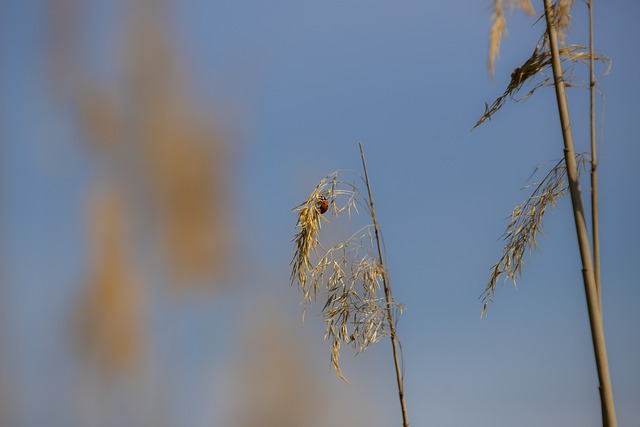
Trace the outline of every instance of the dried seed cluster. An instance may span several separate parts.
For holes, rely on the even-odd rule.
[[[483,307],[481,316],[485,314],[489,304],[493,299],[496,286],[501,276],[506,275],[503,282],[510,278],[516,286],[516,276],[520,277],[525,261],[525,254],[535,248],[539,250],[537,242],[537,235],[542,233],[542,223],[544,215],[549,209],[554,207],[557,201],[568,189],[567,172],[564,159],[558,161],[542,180],[529,185],[522,189],[534,188],[533,193],[523,202],[515,207],[510,217],[511,221],[502,237],[507,242],[503,249],[501,258],[491,269],[491,275],[490,280],[481,296],[483,300]],[[585,153],[577,153],[576,158],[579,172],[584,170],[589,159],[589,155]],[[542,165],[538,165],[534,174],[539,170]]]
[[[296,250],[292,262],[291,282],[297,284],[303,295],[303,319],[307,309],[319,296],[323,301],[322,316],[326,326],[324,338],[331,342],[331,363],[340,377],[346,381],[339,364],[340,351],[343,344],[352,345],[358,354],[384,336],[390,336],[387,305],[384,294],[380,293],[386,273],[374,251],[374,227],[372,223],[359,229],[344,241],[325,250],[320,243],[319,234],[322,223],[330,221],[321,213],[321,201],[325,198],[329,204],[328,213],[335,218],[343,214],[359,213],[359,208],[369,212],[369,203],[366,197],[357,189],[356,185],[339,179],[340,171],[336,171],[321,180],[306,200],[294,209],[297,214],[297,233],[294,238]],[[394,319],[401,313],[403,307],[391,299]]]
[[[540,81],[534,82],[529,92],[521,98],[515,98],[526,82],[531,80],[546,69],[551,67],[551,53],[548,47],[548,41],[545,33],[538,44],[537,44],[531,57],[527,59],[523,65],[513,70],[510,82],[503,94],[494,101],[491,105],[485,104],[485,111],[475,125],[474,129],[480,125],[486,120],[491,118],[503,105],[508,97],[518,101],[523,101],[527,99],[539,88],[553,86],[553,81],[552,77],[543,75]],[[567,61],[572,64],[581,63],[588,63],[590,59],[590,55],[587,47],[573,44],[560,48],[560,55],[563,62]],[[573,72],[570,67],[565,76],[565,85],[569,87],[576,85],[573,79]],[[599,54],[594,56],[594,60],[604,62],[607,66],[607,73],[610,67],[610,59],[603,54]]]

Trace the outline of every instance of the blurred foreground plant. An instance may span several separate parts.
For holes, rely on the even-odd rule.
[[[383,254],[380,229],[376,218],[371,190],[363,148],[360,142],[361,156],[367,193],[363,194],[355,184],[341,179],[345,171],[335,171],[321,180],[304,202],[296,207],[298,231],[294,239],[296,248],[292,263],[291,282],[297,284],[303,295],[303,321],[307,309],[319,296],[323,304],[322,313],[326,326],[324,338],[331,341],[331,362],[340,378],[348,382],[341,371],[339,360],[342,344],[352,345],[357,354],[385,336],[391,339],[398,390],[404,426],[409,427],[403,387],[403,378],[399,352],[399,343],[396,333],[396,323],[404,308],[402,304],[397,303],[393,297]],[[366,211],[371,218],[371,223],[359,229],[344,241],[326,250],[321,245],[319,235],[322,223],[331,223],[323,214],[328,213],[336,217],[346,214],[350,217],[352,212],[359,213],[359,209]]]

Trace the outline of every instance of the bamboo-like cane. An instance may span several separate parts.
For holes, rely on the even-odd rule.
[[[592,240],[594,267],[594,275],[600,309],[602,311],[600,267],[599,220],[598,197],[597,162],[596,139],[595,114],[595,84],[596,86],[594,63],[593,22],[593,9],[592,0],[587,0],[587,6],[589,10],[589,42],[590,60],[589,64],[590,72],[590,129],[591,151],[591,201],[592,223]],[[602,412],[603,426],[607,425],[606,409],[602,403]],[[603,399],[602,387],[599,388],[601,403],[604,402]]]
[[[592,261],[581,193],[579,184],[570,122],[562,68],[558,48],[553,7],[550,0],[544,0],[545,15],[550,48],[552,56],[552,65],[556,95],[564,143],[564,153],[578,241],[583,269],[583,277],[593,343],[600,387],[603,416],[603,423],[605,427],[617,427],[616,417],[608,363],[602,318],[602,314]]]
[[[589,26],[590,76],[590,124],[591,154],[591,201],[592,223],[592,239],[594,266],[594,275],[600,303],[601,305],[600,252],[598,194],[597,165],[596,135],[595,116],[595,87],[596,83],[594,66],[594,62],[593,23],[593,13],[592,0],[587,0],[587,5],[589,9]]]
[[[374,202],[370,185],[363,147],[361,142],[359,143],[366,184],[371,211],[371,215],[374,227],[376,242],[380,265],[383,272],[382,278],[386,302],[387,318],[389,325],[390,337],[392,345],[398,390],[403,420],[403,427],[409,427],[409,423],[404,393],[403,380],[400,364],[398,350],[398,342],[396,334],[395,322],[393,316],[392,308],[393,299],[391,291],[391,286],[389,282],[381,248],[379,228],[376,217],[374,207]]]

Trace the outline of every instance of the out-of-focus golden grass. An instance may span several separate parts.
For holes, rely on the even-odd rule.
[[[170,1],[82,2],[75,0],[53,0],[47,3],[50,34],[47,56],[53,100],[69,120],[82,141],[79,147],[90,169],[83,208],[89,213],[83,237],[88,250],[76,270],[83,284],[71,300],[68,328],[74,346],[69,347],[77,388],[68,395],[79,395],[78,414],[102,425],[111,425],[112,412],[121,410],[120,391],[125,390],[128,409],[138,412],[136,396],[142,401],[169,399],[167,390],[153,390],[159,397],[142,396],[159,383],[164,388],[181,373],[163,371],[164,365],[175,362],[156,341],[159,335],[166,337],[176,331],[157,330],[159,317],[164,325],[175,320],[175,313],[160,312],[172,304],[170,299],[192,290],[198,290],[200,299],[216,300],[232,281],[236,238],[232,213],[233,144],[211,110],[203,106],[183,64],[168,17]],[[237,397],[238,416],[233,425],[323,425],[319,401],[330,392],[318,385],[322,379],[305,368],[306,348],[275,332],[285,329],[282,325],[256,321],[246,334],[256,357],[241,361],[240,370],[245,373],[234,382],[244,394]],[[109,58],[102,63],[109,70],[96,70],[94,45],[84,42],[93,36],[89,9],[98,5],[124,9],[107,19],[122,19],[105,33],[109,48],[100,47]],[[170,424],[172,405],[185,403],[153,402],[154,413],[117,413],[118,420],[135,419],[151,425]],[[232,350],[237,342],[225,342],[220,344]],[[0,425],[10,417],[0,413]],[[229,325],[206,325],[212,329]]]
[[[490,30],[489,43],[489,53],[488,60],[489,74],[493,77],[495,61],[499,54],[501,38],[506,34],[507,30],[505,15],[505,10],[509,8],[511,12],[515,7],[522,9],[526,14],[533,15],[535,13],[530,0],[492,0],[490,7],[492,11],[491,19],[492,23]]]
[[[168,106],[159,112],[152,107],[148,112],[150,116],[149,125],[142,129],[145,135],[142,145],[146,154],[144,161],[152,191],[152,202],[158,216],[158,234],[162,237],[174,283],[180,285],[192,280],[223,276],[232,250],[229,219],[227,209],[228,194],[225,190],[227,177],[226,148],[220,138],[212,131],[208,133],[197,123],[192,123],[180,112]]]
[[[80,300],[75,323],[76,338],[80,352],[90,360],[98,370],[105,372],[105,378],[121,373],[130,374],[138,367],[145,344],[145,330],[143,322],[145,312],[141,286],[135,270],[129,239],[129,226],[124,209],[122,197],[113,190],[106,189],[97,191],[91,201],[91,217],[88,233],[92,243],[89,270],[86,282],[85,294]]]
[[[228,386],[234,394],[232,416],[235,425],[239,427],[265,426],[294,427],[309,425],[310,421],[322,415],[322,411],[318,404],[322,396],[317,379],[305,358],[303,347],[293,339],[294,334],[291,327],[273,315],[260,310],[262,315],[249,324],[244,336],[243,355],[231,369],[236,370],[233,383]]]
[[[134,89],[128,93],[110,91],[100,88],[83,88],[76,93],[88,144],[98,144],[103,149],[95,153],[114,164],[113,170],[139,182],[138,188],[147,194],[138,195],[148,202],[143,214],[150,215],[161,253],[166,257],[166,265],[172,284],[179,286],[194,283],[213,283],[223,276],[233,248],[227,200],[229,154],[228,143],[213,126],[202,119],[207,114],[200,109],[196,100],[190,95],[178,66],[179,61],[162,29],[161,14],[155,13],[145,14],[145,7],[135,13],[130,28],[130,40],[124,48],[124,62],[121,86]],[[114,179],[122,185],[121,176]],[[117,147],[126,143],[126,148]]]
[[[90,198],[92,217],[88,235],[93,250],[85,298],[79,298],[78,343],[82,353],[90,357],[101,371],[123,373],[138,364],[145,337],[142,327],[146,294],[158,286],[168,284],[175,289],[184,289],[196,284],[216,288],[222,283],[233,248],[228,209],[228,145],[211,124],[203,119],[207,114],[190,94],[179,66],[178,53],[172,47],[166,29],[164,3],[132,2],[124,39],[112,34],[114,46],[121,42],[115,81],[102,83],[82,61],[83,55],[72,50],[78,47],[75,39],[82,35],[81,22],[85,6],[67,0],[59,2],[61,8],[52,12],[52,81],[77,110],[78,125],[99,169],[93,191],[96,201]],[[149,253],[157,259],[150,264],[161,267],[161,274],[149,273],[149,260],[138,251]],[[166,279],[143,286],[137,282],[152,276]],[[111,187],[104,195],[100,185]],[[136,279],[133,271],[143,272]]]
[[[234,247],[228,200],[230,144],[217,129],[211,114],[194,96],[181,67],[180,55],[172,45],[167,16],[168,2],[137,1],[113,6],[124,8],[123,20],[109,36],[113,55],[107,79],[92,70],[81,42],[91,29],[85,26],[91,5],[70,0],[57,0],[50,3],[51,44],[49,52],[51,82],[58,101],[75,109],[76,124],[96,168],[87,203],[91,216],[86,234],[90,248],[87,278],[77,304],[73,331],[78,350],[105,379],[115,375],[126,377],[145,362],[149,349],[147,323],[149,294],[166,285],[175,290],[220,288],[227,274]]]
[[[304,339],[295,324],[288,323],[285,317],[278,314],[281,310],[282,302],[262,295],[259,306],[251,306],[250,313],[246,318],[245,331],[237,349],[239,356],[230,367],[230,382],[226,387],[232,397],[230,420],[231,425],[238,427],[284,427],[348,425],[353,427],[378,425],[375,419],[379,412],[371,406],[368,393],[360,393],[356,400],[344,399],[344,388],[337,388],[333,378],[321,378],[317,366],[310,355]],[[358,385],[352,385],[347,388],[353,390]]]
[[[518,8],[528,15],[535,15],[535,11],[530,0],[492,0],[489,7],[492,11],[491,18],[491,25],[489,35],[488,66],[490,75],[493,76],[494,72],[496,58],[499,56],[501,39],[507,34],[507,26],[505,13],[508,9],[510,14],[514,9]],[[566,32],[571,28],[571,18],[570,11],[576,0],[557,0],[554,4],[554,17],[558,34],[558,39],[561,45],[565,45]]]

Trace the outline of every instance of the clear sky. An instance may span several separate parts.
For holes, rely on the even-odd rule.
[[[320,178],[337,169],[360,170],[358,141],[364,145],[396,299],[408,306],[397,327],[404,351],[407,406],[412,426],[600,426],[597,382],[570,200],[565,196],[546,217],[539,252],[532,255],[516,290],[509,283],[498,289],[487,318],[480,320],[481,294],[502,248],[501,236],[512,208],[528,195],[522,188],[538,163],[562,158],[562,142],[553,88],[541,89],[525,103],[508,102],[491,120],[471,132],[484,107],[504,91],[513,69],[528,59],[544,27],[518,10],[511,17],[492,80],[487,71],[489,12],[484,1],[459,2],[330,0],[216,1],[186,0],[169,3],[165,36],[177,50],[186,87],[232,141],[228,196],[216,201],[228,207],[237,243],[222,291],[173,302],[162,293],[149,299],[152,384],[145,400],[169,426],[225,426],[233,423],[233,401],[226,388],[243,353],[269,351],[270,339],[247,351],[242,337],[259,315],[276,317],[303,348],[306,368],[320,375],[325,405],[334,393],[350,404],[337,411],[331,425],[339,425],[356,411],[365,412],[370,426],[401,425],[388,342],[382,341],[356,358],[343,355],[347,386],[329,368],[329,346],[322,342],[322,320],[310,315],[301,329],[297,291],[289,283],[295,219],[291,209],[306,198]],[[68,319],[86,272],[86,201],[105,167],[85,144],[73,108],[50,88],[49,1],[0,1],[0,100],[2,268],[0,358],[5,403],[20,427],[89,425],[78,410],[83,379],[68,338]],[[634,426],[640,421],[640,282],[633,266],[639,259],[640,154],[639,5],[633,1],[595,2],[595,45],[612,59],[612,70],[601,82],[598,100],[599,170],[604,322],[619,426]],[[81,60],[92,80],[118,86],[116,61],[127,42],[127,3],[94,0],[79,15]],[[568,94],[577,151],[588,151],[588,91],[572,87]],[[568,43],[586,44],[588,19],[585,2],[577,1]],[[543,2],[532,2],[538,13]],[[584,69],[575,75],[584,82]]]

